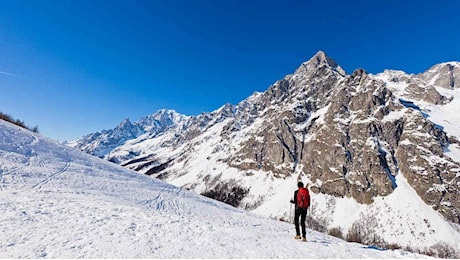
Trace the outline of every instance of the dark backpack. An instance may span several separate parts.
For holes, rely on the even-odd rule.
[[[309,207],[310,203],[310,196],[308,190],[305,188],[299,188],[297,195],[297,205],[299,208],[303,208],[306,209]]]

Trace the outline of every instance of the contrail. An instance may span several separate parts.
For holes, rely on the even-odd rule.
[[[25,77],[15,74],[6,72],[4,71],[0,71],[0,75],[1,74],[14,77],[21,78],[25,78]]]

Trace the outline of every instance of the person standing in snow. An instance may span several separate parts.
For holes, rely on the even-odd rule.
[[[306,241],[306,228],[305,224],[308,207],[310,206],[310,197],[309,192],[307,188],[304,188],[304,184],[302,182],[298,182],[298,190],[295,191],[293,200],[291,199],[291,203],[295,204],[295,216],[294,218],[295,222],[296,234],[295,239],[302,239],[302,241]],[[302,237],[300,235],[299,220],[300,217],[300,221],[302,228]]]

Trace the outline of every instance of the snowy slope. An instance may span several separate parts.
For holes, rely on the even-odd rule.
[[[354,243],[350,243],[310,230],[306,233],[310,242],[305,243],[294,240],[293,225],[260,217],[140,174],[59,144],[0,120],[0,215],[0,258],[211,258],[423,258],[423,256],[396,250],[384,251]]]

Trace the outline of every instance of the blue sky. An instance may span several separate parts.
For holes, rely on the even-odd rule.
[[[377,73],[387,69],[400,69],[412,73],[422,72],[434,64],[446,61],[460,60],[460,1],[280,1],[185,0],[181,1],[102,1],[92,0],[66,1],[2,0],[0,6],[0,110],[24,121],[31,126],[38,126],[42,134],[56,140],[70,140],[86,134],[114,127],[125,118],[135,121],[165,107],[191,116],[212,111],[227,103],[235,104],[257,91],[264,91],[277,80],[290,73],[319,50],[323,50],[349,73],[358,68],[363,68],[372,73]]]

